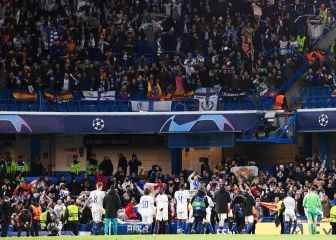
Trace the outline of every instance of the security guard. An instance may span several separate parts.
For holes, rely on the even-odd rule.
[[[306,43],[306,38],[303,34],[302,36],[300,35],[297,36],[298,50],[300,52],[304,52]]]
[[[97,171],[98,165],[97,160],[93,158],[89,158],[91,159],[88,159],[87,163],[86,172],[87,176],[95,176]]]
[[[70,171],[74,176],[78,176],[80,173],[81,168],[80,163],[78,160],[76,155],[73,156],[73,161],[70,166]]]
[[[47,209],[45,209],[42,213],[40,217],[40,226],[42,231],[47,230],[48,222],[48,218],[51,218],[47,215],[49,215],[49,210]]]
[[[332,228],[332,235],[336,235],[336,205],[335,205],[331,207],[330,212],[330,224]]]
[[[7,159],[6,162],[6,172],[7,176],[14,176],[16,174],[17,170],[17,163],[13,160]]]
[[[67,220],[67,229],[70,230],[77,236],[79,232],[79,207],[75,204],[75,200],[73,199],[72,198],[69,202],[69,205],[67,206],[65,215]]]

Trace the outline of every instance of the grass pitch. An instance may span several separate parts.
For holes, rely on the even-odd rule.
[[[221,235],[123,235],[106,237],[104,236],[80,236],[76,237],[72,236],[48,237],[19,237],[1,238],[8,240],[20,239],[27,240],[29,239],[34,240],[46,240],[48,239],[55,240],[106,240],[104,239],[113,240],[270,240],[274,239],[287,240],[302,240],[300,239],[309,240],[315,240],[334,239],[334,236],[322,235],[269,235],[225,235],[219,234]]]

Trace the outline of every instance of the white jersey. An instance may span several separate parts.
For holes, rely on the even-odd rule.
[[[89,197],[92,209],[99,209],[103,208],[103,201],[106,194],[104,191],[99,190],[95,190],[91,192]]]
[[[285,208],[285,210],[290,211],[295,211],[296,207],[296,203],[295,199],[289,196],[287,196],[283,201]]]
[[[209,223],[211,222],[211,216],[212,208],[214,207],[214,203],[211,197],[207,196],[206,195],[208,203],[208,207],[206,209],[206,222]]]
[[[65,205],[63,204],[57,204],[53,207],[55,208],[53,209],[55,214],[58,219],[62,219],[63,215],[64,216],[66,209]]]
[[[139,207],[139,212],[143,217],[144,215],[147,216],[154,215],[154,199],[153,197],[149,195],[145,195],[140,198]]]
[[[188,200],[190,199],[190,195],[188,190],[179,190],[181,191],[176,191],[174,195],[174,198],[176,202],[176,213],[177,219],[182,220],[186,220],[188,217]]]
[[[160,221],[168,221],[168,215],[169,203],[168,196],[165,194],[158,194],[156,197],[155,201],[156,207],[156,219]]]

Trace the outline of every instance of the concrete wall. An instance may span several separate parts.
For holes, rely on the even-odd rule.
[[[153,147],[149,146],[145,147],[120,146],[115,146],[107,146],[105,147],[101,146],[92,148],[92,152],[96,155],[96,158],[99,162],[103,160],[104,156],[110,157],[112,161],[115,171],[118,164],[118,153],[123,153],[129,161],[131,158],[131,156],[134,152],[138,157],[138,158],[142,163],[142,168],[147,172],[152,166],[156,164],[162,167],[164,173],[171,173],[171,154],[169,149],[164,146],[160,147]]]
[[[222,157],[222,149],[220,148],[189,148],[189,150],[184,149],[182,152],[182,169],[187,169],[200,171],[201,162],[200,164],[198,160],[202,157],[205,157],[209,159],[209,166],[214,167],[221,161]]]
[[[204,148],[198,149],[192,148],[182,150],[182,169],[193,169],[200,170],[199,157],[207,157],[209,160],[209,164],[213,167],[217,165],[223,158],[233,157],[236,152],[250,157],[249,159],[260,163],[270,165],[275,162],[278,163],[286,163],[294,160],[300,146],[302,146],[302,138],[299,138],[298,145],[262,144],[239,144],[234,147],[229,149],[213,148]],[[74,154],[78,155],[81,165],[82,170],[85,170],[86,164],[86,158],[87,152],[83,142],[83,136],[40,136],[41,152],[40,158],[45,168],[55,171],[63,171],[68,170]],[[103,160],[104,156],[110,157],[116,170],[118,161],[117,153],[123,153],[129,160],[133,152],[137,154],[143,165],[144,170],[149,170],[153,164],[159,164],[165,173],[171,173],[171,151],[165,146],[129,146],[112,145],[108,146],[97,146],[92,148],[92,153],[94,153],[99,162]],[[14,158],[21,155],[26,159],[30,159],[30,136],[17,136],[17,140],[13,142],[11,151]],[[336,134],[331,134],[330,139],[331,157],[336,158],[336,149],[331,146],[336,138]],[[313,135],[313,152],[319,149],[319,140],[318,135]]]

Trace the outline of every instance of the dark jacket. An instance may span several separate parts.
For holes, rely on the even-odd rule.
[[[206,215],[206,209],[209,205],[207,198],[204,192],[200,191],[198,191],[196,195],[192,198],[191,203],[193,210],[193,216],[196,217],[203,217],[203,219]]]
[[[0,215],[0,222],[10,222],[11,210],[11,205],[9,201],[3,201],[2,205],[1,203],[0,206],[0,210],[1,208]]]
[[[117,192],[113,189],[114,190],[110,190],[103,200],[103,206],[105,210],[105,218],[117,218],[117,212],[121,207],[121,203],[120,198]]]
[[[215,194],[214,199],[216,206],[215,204],[215,209],[217,213],[228,213],[228,205],[231,201],[230,194],[224,189],[219,189]]]

